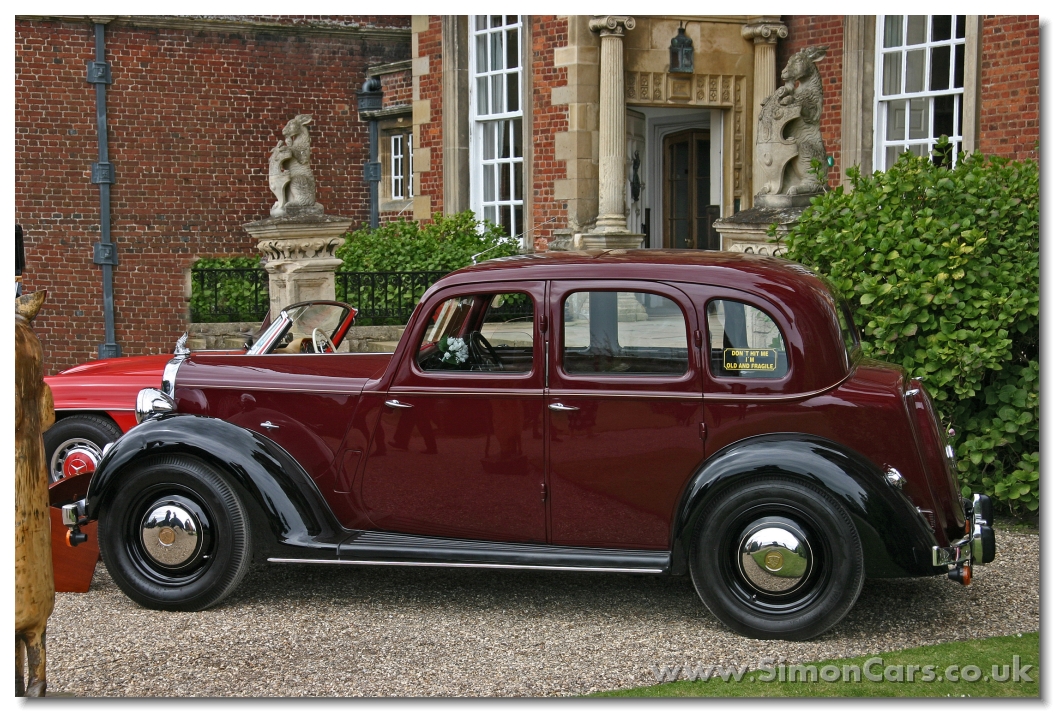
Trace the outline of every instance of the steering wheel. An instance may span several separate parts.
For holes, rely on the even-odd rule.
[[[321,329],[316,327],[312,332],[312,342],[316,353],[334,353],[336,350],[330,338]]]
[[[481,364],[485,363],[489,361],[500,370],[504,370],[504,365],[496,351],[493,347],[480,331],[474,331],[469,334],[468,343],[471,352],[475,360]]]

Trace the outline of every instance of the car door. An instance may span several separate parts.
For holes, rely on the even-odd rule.
[[[545,282],[504,282],[451,287],[428,298],[411,332],[403,336],[409,345],[389,388],[362,477],[361,500],[369,519],[381,529],[415,534],[513,542],[545,542],[543,402],[544,341],[537,337],[545,292]]]
[[[685,482],[703,460],[703,411],[699,347],[701,335],[693,303],[676,287],[652,282],[618,281],[553,281],[550,287],[550,321],[554,326],[550,347],[551,364],[547,405],[551,541],[555,544],[602,547],[664,549],[670,546],[671,519]]]

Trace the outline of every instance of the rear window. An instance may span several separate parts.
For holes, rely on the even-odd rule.
[[[710,369],[715,376],[753,379],[780,378],[786,375],[788,363],[784,338],[779,328],[772,318],[762,310],[739,301],[716,299],[707,304],[707,320],[710,337]]]

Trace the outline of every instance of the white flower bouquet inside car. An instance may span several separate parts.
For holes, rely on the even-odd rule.
[[[448,364],[457,365],[464,364],[468,359],[469,351],[467,343],[464,339],[457,337],[442,337],[438,344],[438,349],[442,354],[441,361]]]

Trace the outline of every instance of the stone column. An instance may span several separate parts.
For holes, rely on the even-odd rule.
[[[777,40],[788,37],[788,28],[779,20],[778,16],[768,17],[762,16],[758,21],[742,26],[742,35],[745,39],[754,41],[754,71],[753,98],[755,115],[762,104],[775,90],[777,85],[776,48]]]
[[[258,241],[258,249],[268,258],[264,267],[269,275],[269,295],[271,314],[276,315],[282,309],[294,303],[310,300],[335,300],[335,271],[343,262],[334,256],[335,251],[344,241],[344,234],[354,222],[349,218],[321,215],[270,218],[243,225],[244,229]]]
[[[626,232],[625,204],[625,107],[623,53],[623,33],[636,27],[633,17],[610,16],[594,17],[590,22],[590,29],[601,36],[599,112],[599,213],[597,221],[597,231]]]
[[[588,233],[576,236],[577,246],[589,248],[639,248],[643,235],[628,232],[625,212],[626,160],[625,100],[623,58],[623,39],[625,31],[635,28],[635,21],[632,17],[610,15],[593,17],[589,22],[589,29],[601,35],[599,110],[599,171],[598,202],[599,212],[594,229]]]
[[[760,109],[765,100],[774,93],[777,87],[777,67],[776,58],[777,40],[788,37],[788,28],[780,21],[779,16],[758,16],[742,27],[741,32],[744,39],[754,41],[754,52],[753,103],[752,114],[756,120],[760,113]],[[764,171],[758,163],[759,159],[758,152],[753,150],[752,188],[749,192],[752,197],[761,187],[755,182]],[[754,145],[757,139],[756,134],[750,144]]]

